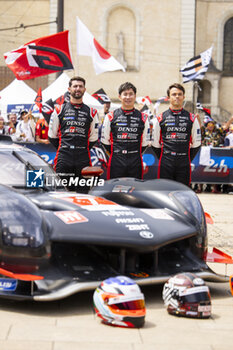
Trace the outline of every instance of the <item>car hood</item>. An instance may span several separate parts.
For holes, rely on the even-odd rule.
[[[173,242],[181,240],[196,235],[196,228],[178,214],[167,208],[133,208],[120,205],[101,197],[64,192],[62,193],[51,192],[38,195],[30,195],[30,199],[38,206],[42,213],[49,223],[51,228],[51,232],[50,241],[73,242],[83,244],[105,245],[131,248],[138,251],[151,251]]]

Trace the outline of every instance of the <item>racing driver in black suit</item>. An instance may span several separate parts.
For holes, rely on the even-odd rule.
[[[170,102],[169,109],[154,119],[152,137],[152,146],[154,151],[159,159],[158,174],[157,178],[164,178],[174,180],[189,185],[191,181],[191,162],[200,148],[201,144],[201,133],[199,121],[196,116],[183,109],[183,103],[185,96],[185,90],[183,86],[177,83],[170,86],[166,92]]]
[[[83,103],[83,96],[86,90],[85,85],[85,80],[80,77],[72,77],[69,82],[69,86],[68,90],[70,94],[70,101],[62,105],[60,113],[54,111],[50,119],[48,136],[49,134],[50,141],[59,137],[59,144],[55,161],[54,168],[61,178],[67,180],[68,188],[72,190],[75,189],[81,192],[84,188],[78,186],[72,181],[69,180],[72,177],[81,179],[81,172],[82,168],[91,165],[90,152],[90,148],[94,145],[98,138],[98,115],[96,110]]]
[[[142,154],[148,145],[150,132],[149,123],[147,115],[134,108],[134,104],[136,99],[136,88],[132,83],[126,82],[119,87],[119,98],[121,101],[121,107],[106,115],[103,124],[101,141],[106,149],[110,152],[110,156],[108,164],[107,175],[108,179],[120,177],[132,177],[142,179],[143,175],[143,167]]]

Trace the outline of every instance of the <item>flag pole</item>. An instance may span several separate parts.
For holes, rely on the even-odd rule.
[[[75,59],[76,63],[75,74],[77,76],[79,76],[79,57],[78,59],[79,54],[77,52],[76,57],[76,61]]]
[[[193,113],[197,112],[196,111],[196,107],[198,96],[198,82],[196,81],[194,81],[193,90]]]
[[[64,0],[57,0],[57,33],[62,32],[64,29]],[[60,71],[56,73],[56,78],[58,78],[63,72],[64,71]]]
[[[195,113],[197,109],[196,106],[197,106],[198,96],[198,91],[202,91],[202,90],[198,82],[199,81],[194,81],[194,92],[193,97],[194,95],[193,99],[194,107],[194,112],[192,113]]]
[[[79,57],[78,42],[76,42],[76,55],[75,60],[76,64],[75,71],[75,75],[79,76]],[[79,31],[79,23],[77,19],[77,16],[76,19],[76,36],[78,41],[79,39],[78,33]]]

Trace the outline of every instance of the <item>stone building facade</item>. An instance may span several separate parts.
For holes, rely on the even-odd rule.
[[[213,64],[208,71],[203,82],[200,84],[203,88],[202,98],[202,102],[211,108],[212,114],[218,116],[219,120],[227,120],[233,113],[233,100],[231,96],[233,85],[233,0],[197,0],[196,7],[196,46],[195,51],[198,53],[213,45]]]
[[[36,38],[50,34],[50,26],[53,24],[49,24],[50,18],[50,0],[15,0],[17,1],[9,0],[0,0],[0,39],[1,43],[0,50],[0,90],[7,86],[15,77],[11,71],[6,65],[4,59],[3,53],[16,49],[22,45]],[[28,80],[26,83],[36,91],[39,87],[45,88],[48,83],[48,77],[38,77],[40,78]],[[56,15],[52,20],[56,20]],[[55,31],[56,33],[56,26]]]
[[[195,12],[195,0],[178,0],[175,7],[174,2],[170,0],[156,1],[152,0],[138,1],[133,0],[119,1],[110,0],[91,1],[91,10],[89,0],[72,1],[65,1],[65,9],[64,26],[74,33],[76,29],[76,15],[82,20],[100,43],[116,58],[121,58],[126,67],[126,72],[111,72],[96,76],[92,64],[91,59],[76,55],[76,38],[74,34],[71,39],[72,52],[75,59],[75,74],[86,76],[88,84],[88,91],[93,92],[102,86],[111,98],[117,99],[117,90],[120,84],[125,81],[130,81],[137,86],[139,96],[149,95],[154,100],[166,94],[167,87],[170,83],[183,81],[179,72],[180,67],[189,58],[193,56],[195,34],[194,30]],[[186,86],[188,100],[192,98],[192,83]],[[90,18],[92,12],[92,21]],[[121,42],[119,37],[121,34]]]

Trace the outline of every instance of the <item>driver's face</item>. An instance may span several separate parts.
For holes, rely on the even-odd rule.
[[[183,91],[174,87],[170,90],[169,103],[170,101],[170,108],[173,109],[177,110],[182,108],[185,97]]]
[[[132,109],[134,108],[134,104],[136,100],[136,95],[132,88],[129,89],[124,91],[119,95],[120,102],[121,100],[122,108],[126,110]]]
[[[70,93],[71,97],[72,97],[77,100],[82,98],[86,90],[85,86],[83,82],[78,80],[73,80],[72,83],[71,87],[68,88],[68,90]]]

